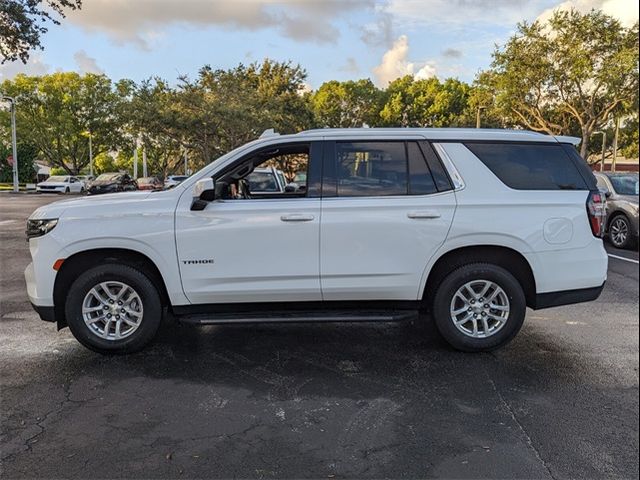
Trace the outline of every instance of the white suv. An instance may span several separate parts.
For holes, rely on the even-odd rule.
[[[509,342],[521,328],[527,306],[536,309],[597,299],[607,277],[607,257],[601,240],[604,206],[593,175],[573,147],[574,139],[520,131],[447,129],[325,129],[284,136],[269,135],[229,152],[171,190],[155,192],[141,191],[57,202],[37,209],[28,220],[27,232],[33,261],[25,271],[29,298],[42,319],[57,322],[58,329],[68,325],[81,344],[100,352],[132,352],[151,342],[165,313],[194,324],[301,321],[387,321],[414,318],[421,308],[429,312],[442,335],[455,348],[467,351],[491,350]],[[266,162],[288,171],[306,171],[306,189],[252,196],[246,177]]]

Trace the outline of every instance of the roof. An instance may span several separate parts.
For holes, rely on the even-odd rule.
[[[572,137],[555,137],[537,132],[524,130],[488,129],[462,128],[323,128],[303,131],[291,137],[356,137],[360,138],[375,137],[394,137],[419,136],[429,140],[486,141],[510,141],[559,142],[575,144],[579,139]]]

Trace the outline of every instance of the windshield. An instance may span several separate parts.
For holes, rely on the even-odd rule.
[[[279,190],[278,186],[276,182],[275,176],[270,173],[254,172],[246,177],[249,183],[251,192],[278,192]]]
[[[100,175],[95,179],[98,181],[115,180],[119,179],[120,175],[121,174],[113,173],[106,173]]]
[[[50,182],[66,182],[67,177],[63,176],[51,176],[45,181]]]
[[[639,195],[640,186],[639,183],[639,175],[613,175],[609,177],[612,185],[616,193],[620,195]]]

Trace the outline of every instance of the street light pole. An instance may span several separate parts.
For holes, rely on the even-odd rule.
[[[90,167],[90,176],[93,177],[94,175],[93,159],[92,146],[92,134],[89,130],[89,147]]]
[[[13,178],[13,190],[16,194],[19,190],[18,163],[17,147],[16,132],[16,113],[15,100],[13,97],[3,96],[2,99],[9,102],[11,106],[11,119],[12,141],[13,170],[12,174]]]

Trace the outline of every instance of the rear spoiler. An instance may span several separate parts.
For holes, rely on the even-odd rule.
[[[555,139],[560,143],[568,143],[574,146],[576,146],[581,143],[582,139],[578,137],[566,136],[554,136]]]

